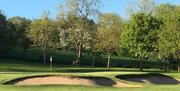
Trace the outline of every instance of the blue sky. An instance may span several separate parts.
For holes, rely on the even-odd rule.
[[[59,4],[63,2],[63,0],[0,0],[0,10],[2,10],[7,17],[20,16],[25,17],[30,19],[37,18],[41,15],[43,11],[50,11],[50,13],[51,17],[55,17],[57,13],[57,9],[58,5]],[[103,12],[109,13],[114,12],[112,13],[117,13],[123,17],[126,17],[126,10],[128,6],[129,2],[136,1],[138,0],[102,0],[104,4],[102,9],[100,10]],[[180,0],[156,0],[156,1],[158,4],[163,3],[167,3],[176,4],[180,5]]]

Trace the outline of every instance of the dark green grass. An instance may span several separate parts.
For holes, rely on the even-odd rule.
[[[118,78],[122,79],[135,78],[144,78],[155,77],[153,76],[157,77],[158,76],[170,78],[170,77],[162,74],[156,73],[148,73],[146,74],[128,74],[116,76]]]
[[[69,66],[67,65],[53,64],[53,66],[51,70],[49,64],[35,63],[30,62],[26,61],[16,60],[2,60],[1,58],[0,63],[0,71],[3,72],[9,72],[7,71],[12,72],[93,72],[110,71],[128,71],[135,72],[140,70],[137,68],[112,68],[108,69],[105,67],[93,67],[87,66],[77,67],[70,65]],[[145,71],[148,71],[161,72],[159,69],[145,69]]]

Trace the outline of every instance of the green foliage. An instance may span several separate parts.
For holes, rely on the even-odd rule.
[[[35,45],[44,49],[48,47],[50,45],[51,41],[51,36],[53,36],[52,33],[53,30],[55,30],[51,22],[48,18],[49,17],[44,17],[44,18],[36,20],[35,20],[31,23],[30,30],[26,31],[28,32],[28,37],[33,41]]]
[[[164,20],[170,16],[172,16],[170,15],[174,12],[175,6],[167,3],[168,4],[161,4],[158,6],[156,8],[155,12],[155,16],[156,16],[163,19]]]
[[[0,10],[0,54],[1,56],[4,51],[5,46],[7,46],[6,41],[5,43],[7,36],[6,38],[7,34],[6,32],[7,30],[7,25],[6,27],[7,21],[6,23],[6,18],[2,13]]]
[[[99,24],[97,35],[98,42],[97,45],[99,50],[103,52],[111,53],[115,51],[117,51],[117,50],[119,46],[119,39],[121,32],[122,31],[124,26],[122,25],[124,25],[123,21],[120,16],[119,16],[115,14],[110,14],[111,13],[107,14],[102,14],[99,19],[98,26]]]
[[[6,53],[12,46],[14,42],[12,41],[14,40],[11,29],[12,25],[6,20],[6,18],[0,10],[0,59],[2,56],[3,58]]]
[[[119,16],[115,14],[110,14],[110,13],[108,14],[102,14],[99,19],[98,24],[99,25],[97,35],[97,43],[95,45],[98,49],[100,51],[106,53],[108,53],[108,64],[107,66],[109,69],[110,65],[111,53],[116,52],[117,52],[119,45],[120,41],[119,43],[119,38],[122,30],[124,26],[123,27],[123,22],[121,18],[120,16],[119,18]]]
[[[90,39],[91,39],[91,35],[90,31],[94,30],[93,24],[95,26],[93,18],[90,18],[96,15],[97,15],[99,8],[98,9],[99,1],[100,0],[66,0],[66,2],[65,3],[61,5],[61,8],[62,12],[60,12],[60,19],[70,19],[70,21],[73,21],[64,26],[61,27],[64,29],[65,26],[67,32],[68,31],[69,33],[69,37],[71,45],[72,46],[75,48],[76,54],[76,60],[72,63],[77,66],[79,66],[80,65],[82,52],[82,51],[86,49],[83,47],[87,47],[87,45]],[[66,42],[63,41],[64,45],[68,44],[70,43]],[[64,39],[66,38],[62,38],[60,39]],[[66,26],[69,25],[71,26]],[[63,24],[64,25],[64,21]]]
[[[125,30],[123,32],[120,39],[121,39],[121,48],[126,49],[128,49],[129,53],[133,55],[131,56],[137,57],[142,60],[146,58],[149,58],[151,54],[156,51],[156,47],[155,46],[157,43],[158,37],[158,33],[161,27],[162,23],[160,20],[154,17],[150,14],[141,13],[137,13],[137,14],[132,15],[129,22],[128,23]],[[141,63],[141,71],[142,69],[142,61]]]
[[[162,30],[159,34],[160,39],[159,40],[158,48],[161,56],[166,58],[170,56],[171,55],[173,55],[175,59],[176,57],[177,59],[176,55],[179,55],[178,52],[180,49],[180,27],[179,29],[180,25],[180,7],[171,6],[167,4],[168,5],[163,5],[158,8],[161,10],[161,7],[167,7],[166,11],[171,11],[168,13],[167,14],[161,11],[160,13],[160,10],[157,14],[159,13],[163,16],[160,17],[164,19],[164,24],[162,28]]]
[[[173,58],[177,61],[178,67],[178,71],[180,71],[180,62],[178,61],[180,58],[180,6],[175,6],[167,4],[164,5],[162,5],[157,8],[158,9],[157,14],[161,18],[164,20],[164,24],[162,28],[162,30],[159,34],[159,38],[157,46],[158,51],[159,55],[158,54],[159,58],[159,59],[164,60],[166,62],[168,58],[168,57],[173,56]],[[172,61],[174,60],[169,60]],[[167,12],[169,13],[166,13]]]
[[[31,22],[31,20],[28,20],[28,19],[16,16],[17,17],[13,17],[9,19],[8,18],[8,22],[12,24],[12,30],[11,30],[13,33],[13,35],[15,39],[14,46],[17,47],[28,48],[30,44],[29,39],[28,40],[26,33],[28,29],[29,31],[29,26]]]
[[[56,34],[54,32],[56,29],[55,25],[54,25],[50,19],[49,20],[48,14],[44,13],[42,17],[42,19],[35,20],[31,23],[30,28],[31,29],[27,31],[27,34],[31,41],[33,41],[35,46],[40,47],[42,50],[44,57],[44,63],[46,63],[46,49],[51,46],[53,42],[52,42],[54,38],[53,37],[54,35],[52,34]]]
[[[151,52],[155,51],[155,45],[157,42],[157,34],[161,26],[161,24],[162,22],[154,17],[150,14],[147,15],[143,13],[139,13],[134,15],[133,15],[130,20],[128,24],[127,25],[126,30],[124,30],[122,34],[121,39],[122,48],[124,48],[128,49],[130,53],[133,53],[132,57],[133,56],[143,59],[148,57],[148,56]]]

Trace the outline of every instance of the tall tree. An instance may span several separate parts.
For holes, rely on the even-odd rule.
[[[11,24],[7,22],[5,14],[4,16],[3,14],[0,10],[0,56],[3,57],[5,56],[5,54],[10,47],[11,45],[9,44],[13,41],[10,40],[12,39],[11,32]]]
[[[65,15],[72,14],[70,15],[74,17],[74,21],[72,23],[71,21],[71,26],[72,26],[70,30],[71,30],[71,35],[72,33],[71,37],[73,37],[74,41],[73,43],[75,48],[76,48],[76,60],[72,63],[75,65],[79,66],[80,64],[81,57],[83,48],[85,41],[85,35],[88,33],[86,32],[90,29],[87,29],[88,24],[87,20],[88,20],[97,14],[99,7],[99,0],[66,0],[66,2],[64,6],[62,5],[63,6],[61,7],[65,7],[64,12],[66,13],[62,14],[60,14],[64,16]],[[61,9],[63,10],[62,8]]]
[[[29,47],[30,43],[29,39],[26,35],[27,30],[29,30],[29,26],[31,22],[31,20],[24,18],[16,16],[17,17],[13,17],[9,19],[8,18],[8,22],[9,22],[13,25],[12,32],[13,30],[13,35],[15,39],[15,43],[14,41],[15,47],[18,47],[23,48],[24,52],[24,59],[26,55],[25,52],[28,47]]]
[[[108,55],[107,68],[111,68],[110,67],[111,54],[116,51],[119,46],[119,42],[120,44],[119,40],[121,32],[123,29],[123,24],[124,26],[122,19],[118,15],[111,13],[113,14],[109,13],[110,14],[106,13],[108,14],[102,14],[99,19],[98,23],[99,27],[98,26],[97,41],[98,39],[97,45],[99,49],[103,52],[108,53]]]
[[[152,13],[153,13],[155,9],[155,0],[139,0],[139,4],[138,5],[140,12],[147,13],[145,14]]]
[[[134,2],[132,1],[130,2],[128,7],[127,10],[128,15],[133,15],[134,13],[138,13],[139,12],[147,14],[152,13],[156,10],[155,9],[156,4],[155,0],[138,0]]]
[[[87,34],[86,32],[85,38],[85,42],[83,47],[84,47],[85,52],[91,56],[92,58],[92,67],[94,67],[95,63],[95,56],[98,56],[99,55],[98,46],[96,45],[98,41],[97,40],[97,27],[98,27],[96,23],[95,25],[95,22],[91,20],[87,22],[89,22],[87,29],[91,29],[91,32],[90,30]]]
[[[158,17],[163,19],[164,21],[167,17],[171,16],[171,15],[174,11],[176,7],[177,6],[173,5],[166,3],[168,4],[161,4],[155,8],[155,15]]]
[[[52,41],[52,38],[53,34],[52,36],[54,29],[55,31],[55,28],[48,16],[48,14],[44,14],[41,19],[36,20],[32,21],[31,25],[30,26],[30,30],[28,30],[28,36],[34,43],[34,44],[42,49],[43,55],[44,63],[46,63],[46,54],[47,48],[51,45]]]
[[[157,13],[156,11],[157,16],[163,19],[164,21],[164,26],[163,24],[162,30],[159,34],[159,38],[157,48],[159,52],[159,56],[161,60],[164,60],[164,65],[167,61],[167,59],[169,56],[173,56],[174,60],[175,58],[177,62],[177,69],[179,73],[180,71],[180,60],[179,62],[180,58],[179,59],[180,55],[180,6],[175,6],[168,4],[164,4],[160,5],[157,9]],[[166,72],[166,67],[167,66],[165,65],[165,70]]]
[[[154,17],[150,14],[140,13],[138,13],[131,16],[130,20],[127,25],[125,31],[124,30],[121,36],[121,47],[124,48],[128,49],[130,53],[134,56],[139,58],[140,60],[141,58],[140,65],[140,69],[142,72],[143,68],[143,60],[146,58],[148,58],[149,54],[155,51],[155,44],[157,43],[157,39],[158,31],[160,30],[161,24],[162,22],[158,19]]]
[[[69,13],[70,14],[65,15],[67,16],[60,15],[58,19],[58,24],[59,24],[58,26],[60,30],[59,31],[59,48],[66,51],[74,48],[73,39],[75,39],[71,37],[73,36],[72,34],[74,33],[72,33],[76,25],[76,28],[80,25],[76,24],[75,26],[75,23],[78,19],[79,21],[78,17],[75,16]]]
[[[163,41],[161,41],[162,39],[162,35],[165,36],[165,35],[161,33],[165,32],[163,31],[166,30],[164,26],[167,24],[164,24],[163,25],[161,31],[159,35],[160,39],[159,38],[157,47],[158,51],[157,53],[153,53],[155,54],[155,58],[161,60],[163,63],[164,68],[163,66],[163,68],[166,73],[167,69],[167,66],[168,58],[171,56],[168,50],[165,50],[166,47],[163,47],[164,45]],[[169,18],[169,15],[170,17],[175,8],[175,6],[168,4],[160,4],[160,5],[156,7],[155,14],[155,16],[161,19],[162,21],[163,19],[163,23],[164,23],[168,20],[165,19]]]

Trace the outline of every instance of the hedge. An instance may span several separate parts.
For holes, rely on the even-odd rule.
[[[43,62],[43,55],[42,51],[38,48],[35,48],[27,49],[24,54],[24,50],[21,48],[13,48],[6,54],[6,58],[11,59],[15,59],[33,62],[39,62],[37,63]],[[48,60],[51,55],[53,58],[53,63],[58,64],[68,65],[72,65],[72,64],[75,59],[75,53],[73,52],[65,52],[58,50],[48,49],[47,54],[47,58]],[[138,68],[140,63],[140,60],[133,58],[122,57],[116,56],[112,56],[111,61],[111,66],[116,67],[134,68]],[[105,67],[107,64],[107,57],[105,56],[99,56],[95,57],[95,66],[98,67]],[[146,68],[160,68],[161,62],[155,61],[153,61],[145,60],[143,65],[145,69]],[[90,66],[91,66],[92,62],[92,57],[86,54],[83,54],[81,60],[81,65]]]

